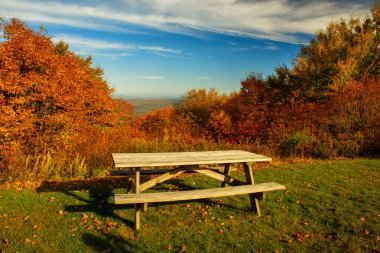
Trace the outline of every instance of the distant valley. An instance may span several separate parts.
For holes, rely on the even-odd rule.
[[[135,108],[136,112],[137,115],[141,115],[149,112],[171,106],[180,101],[180,99],[127,99],[128,102],[132,104]]]

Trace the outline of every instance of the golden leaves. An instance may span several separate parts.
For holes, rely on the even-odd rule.
[[[39,33],[34,31],[21,21],[15,19],[9,22],[3,22],[0,28],[4,34],[5,41],[0,43],[0,126],[0,161],[9,162],[10,158],[15,156],[15,152],[23,152],[28,153],[37,150],[54,150],[58,153],[71,156],[76,153],[77,146],[91,146],[97,139],[96,135],[88,136],[92,131],[105,132],[98,127],[107,128],[118,126],[128,116],[133,115],[133,110],[128,102],[112,99],[112,90],[102,76],[102,71],[99,67],[93,68],[90,60],[85,60],[69,51],[68,46],[61,43],[56,46],[45,33]]]

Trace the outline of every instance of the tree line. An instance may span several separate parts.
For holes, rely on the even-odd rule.
[[[340,156],[378,155],[380,150],[380,58],[380,5],[375,5],[371,11],[371,15],[363,19],[353,18],[332,22],[324,29],[318,31],[308,44],[301,47],[297,56],[293,59],[291,67],[280,66],[275,69],[274,74],[264,77],[258,73],[250,73],[241,83],[240,91],[228,95],[220,94],[214,89],[207,90],[203,89],[188,91],[176,105],[137,117],[133,107],[126,100],[113,98],[113,91],[103,78],[103,70],[99,67],[93,67],[91,57],[83,58],[73,53],[65,42],[53,43],[45,30],[34,31],[18,19],[0,20],[0,29],[3,39],[0,43],[0,172],[4,179],[19,178],[28,173],[37,178],[88,176],[99,174],[99,168],[111,165],[110,152],[149,152],[239,148],[274,156],[302,156],[326,158]]]

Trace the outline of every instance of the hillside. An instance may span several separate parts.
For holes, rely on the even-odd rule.
[[[128,102],[132,104],[135,108],[136,112],[137,115],[141,115],[145,113],[160,109],[165,107],[170,106],[180,101],[179,99],[127,99]]]

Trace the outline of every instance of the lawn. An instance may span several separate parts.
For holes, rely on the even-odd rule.
[[[347,160],[312,161],[298,164],[276,163],[269,166],[255,168],[255,182],[273,181],[286,185],[287,191],[268,192],[266,200],[261,201],[262,215],[260,219],[251,211],[247,195],[183,203],[152,205],[147,213],[143,213],[141,219],[141,231],[136,234],[133,230],[134,211],[132,206],[113,206],[113,193],[122,192],[121,185],[125,184],[125,179],[103,179],[88,181],[54,182],[45,182],[36,189],[0,189],[0,252],[161,252],[285,252],[380,252],[380,159],[357,159]],[[160,186],[155,190],[218,187],[220,183],[203,176],[183,176]],[[244,178],[243,172],[237,171],[234,176]]]

